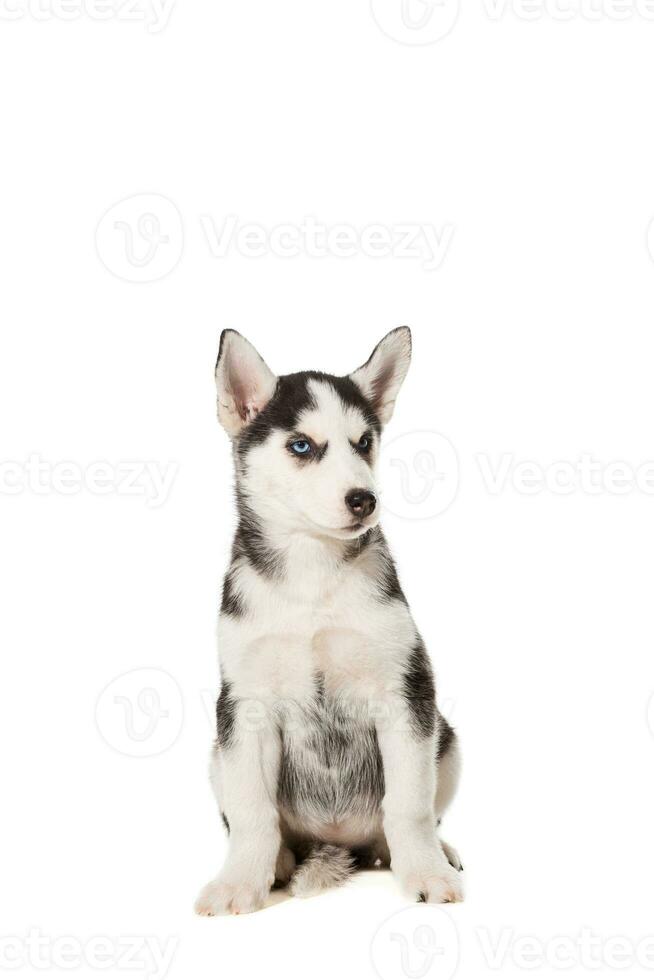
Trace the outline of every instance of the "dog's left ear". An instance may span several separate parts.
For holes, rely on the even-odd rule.
[[[350,375],[351,379],[357,383],[382,423],[386,424],[391,418],[396,398],[408,370],[411,356],[411,333],[409,327],[400,327],[387,334],[375,348],[367,362]]]
[[[229,329],[222,332],[215,372],[218,401],[218,418],[230,437],[235,438],[245,426],[252,421],[270,400],[275,391],[277,379],[256,350],[247,340],[236,331]]]

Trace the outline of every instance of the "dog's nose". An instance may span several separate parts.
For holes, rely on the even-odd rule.
[[[362,520],[369,516],[375,510],[376,504],[376,498],[373,492],[363,489],[354,489],[347,494],[345,498],[346,505],[350,511],[357,519]]]

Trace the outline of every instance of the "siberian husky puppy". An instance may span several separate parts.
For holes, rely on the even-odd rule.
[[[218,636],[222,683],[217,705],[217,737],[211,761],[211,779],[228,837],[227,857],[220,873],[202,891],[195,906],[199,914],[244,913],[262,908],[274,883],[289,884],[292,894],[307,895],[344,880],[355,867],[391,866],[405,892],[416,901],[449,902],[462,900],[461,866],[456,852],[439,838],[439,821],[455,792],[460,765],[456,734],[436,707],[433,673],[423,640],[416,628],[379,523],[380,509],[374,474],[383,426],[389,421],[411,358],[410,329],[401,327],[386,335],[363,366],[343,377],[310,371],[276,377],[249,342],[232,329],[222,333],[216,369],[218,417],[233,443],[238,525],[223,589]]]

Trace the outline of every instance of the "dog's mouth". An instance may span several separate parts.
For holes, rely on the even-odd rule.
[[[357,521],[343,527],[336,532],[337,536],[347,539],[357,538],[358,537],[372,528],[377,522],[373,520],[372,522],[364,521],[366,522]]]
[[[358,521],[352,523],[338,528],[324,526],[312,521],[313,526],[324,535],[337,538],[344,540],[355,538],[373,526],[375,522],[370,523]]]

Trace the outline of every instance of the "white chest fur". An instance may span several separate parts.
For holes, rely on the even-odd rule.
[[[280,581],[266,579],[244,564],[234,570],[233,580],[248,612],[237,618],[221,615],[219,626],[219,647],[223,673],[230,679],[235,697],[256,699],[265,703],[282,700],[302,701],[314,695],[318,676],[328,696],[349,701],[378,702],[387,698],[396,687],[401,664],[406,661],[406,652],[415,641],[415,628],[406,604],[396,601],[381,601],[375,588],[374,561],[354,562],[350,565],[337,564],[330,555],[316,549],[309,554],[294,555],[287,574]]]

